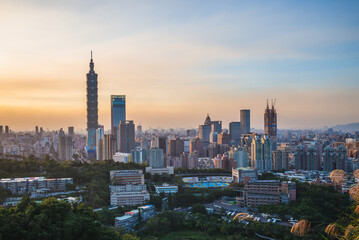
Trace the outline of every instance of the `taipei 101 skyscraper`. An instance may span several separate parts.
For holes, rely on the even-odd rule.
[[[86,147],[89,158],[93,158],[97,156],[92,156],[95,152],[96,144],[96,131],[98,127],[98,82],[97,80],[99,75],[95,73],[94,69],[94,65],[92,55],[92,50],[91,52],[90,69],[87,75],[87,131],[87,147]]]

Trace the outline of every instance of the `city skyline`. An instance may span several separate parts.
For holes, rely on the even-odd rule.
[[[214,119],[223,121],[224,128],[228,128],[229,122],[240,120],[239,115],[241,109],[251,109],[251,126],[257,129],[263,129],[263,111],[266,105],[266,99],[277,98],[278,128],[308,129],[359,122],[359,113],[356,109],[359,67],[359,37],[357,12],[358,3],[349,1],[343,4],[322,1],[298,5],[281,1],[260,4],[240,3],[224,4],[214,1],[193,3],[176,1],[168,2],[155,1],[150,7],[144,2],[116,2],[87,4],[83,1],[65,4],[36,1],[22,2],[3,1],[0,5],[0,18],[5,20],[0,22],[4,34],[3,43],[0,47],[0,81],[1,85],[0,104],[1,124],[16,130],[33,130],[35,125],[56,129],[73,126],[77,129],[86,129],[86,99],[85,74],[88,70],[89,51],[93,49],[99,88],[99,124],[104,125],[107,131],[111,128],[110,96],[118,93],[126,95],[127,119],[134,120],[136,125],[140,122],[145,127],[182,128],[195,128],[202,123],[207,113]]]

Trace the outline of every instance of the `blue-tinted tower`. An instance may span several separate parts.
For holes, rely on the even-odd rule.
[[[96,131],[98,127],[98,74],[95,73],[94,68],[94,64],[92,56],[92,51],[91,51],[90,70],[87,74],[87,129],[87,149],[95,149],[96,147]]]
[[[120,121],[126,121],[126,104],[125,95],[111,95],[111,129],[112,135],[116,136],[116,140],[117,142],[116,146],[118,146],[119,138],[119,133],[118,129],[119,127]]]

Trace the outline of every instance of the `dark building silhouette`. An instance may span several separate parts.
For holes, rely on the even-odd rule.
[[[133,122],[134,121],[120,121],[119,128],[119,152],[126,153],[131,153],[131,149],[132,151],[135,147],[135,126]]]
[[[87,74],[87,133],[88,131],[87,140],[87,147],[90,148],[94,148],[96,145],[96,131],[98,127],[98,74],[95,73],[94,68],[94,64],[92,56],[92,50],[91,52],[90,69],[88,73]]]
[[[229,125],[229,132],[231,140],[235,141],[235,144],[238,145],[239,141],[240,143],[241,137],[241,123],[239,122],[230,122]]]
[[[250,131],[250,110],[246,109],[242,110],[240,110],[240,116],[241,130],[241,134],[248,134]]]
[[[265,109],[264,118],[264,134],[269,136],[268,137],[270,138],[272,145],[272,150],[275,151],[277,150],[277,114],[275,108],[274,109],[275,102],[272,101],[272,105],[270,109],[269,107],[268,100],[267,101],[267,108]]]

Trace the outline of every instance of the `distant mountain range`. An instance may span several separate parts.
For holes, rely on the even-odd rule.
[[[342,125],[337,125],[330,128],[333,128],[333,130],[339,130],[345,132],[359,131],[359,123],[352,123],[348,124]]]

